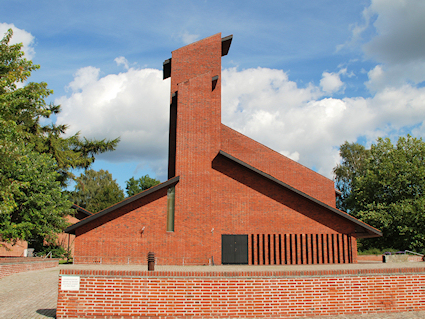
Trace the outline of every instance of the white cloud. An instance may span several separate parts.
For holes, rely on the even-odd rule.
[[[344,83],[342,82],[338,73],[333,73],[323,72],[322,77],[320,81],[320,85],[322,89],[325,93],[330,94],[338,92],[344,85]]]
[[[74,80],[67,86],[74,92],[76,92],[83,89],[87,89],[90,85],[95,84],[97,83],[100,71],[100,69],[94,67],[88,66],[90,67],[85,67],[78,70],[74,75]]]
[[[241,71],[235,69],[223,70],[223,122],[238,131],[307,166],[316,170],[327,177],[332,177],[331,172],[338,160],[338,147],[345,141],[356,141],[361,135],[371,142],[379,136],[399,133],[406,127],[417,125],[425,116],[425,90],[406,85],[398,88],[386,89],[369,98],[360,97],[339,99],[329,98],[322,99],[319,88],[309,85],[305,88],[298,87],[295,82],[290,81],[284,71],[258,68]],[[341,69],[340,74],[347,72]]]
[[[118,66],[123,65],[126,70],[130,69],[129,68],[129,64],[128,61],[125,57],[121,56],[114,59],[114,60],[117,64]]]
[[[338,160],[338,147],[345,141],[355,141],[360,135],[373,142],[377,136],[384,136],[402,131],[404,127],[416,126],[416,130],[423,133],[425,129],[420,125],[425,117],[425,88],[417,88],[407,85],[395,88],[385,88],[369,98],[360,97],[339,99],[331,98],[323,98],[324,94],[320,87],[309,84],[302,88],[289,79],[287,74],[280,70],[260,68],[239,71],[234,68],[222,70],[222,119],[223,123],[306,166],[315,169],[320,173],[331,178],[331,173]],[[97,139],[121,137],[121,141],[116,151],[102,155],[103,159],[115,162],[138,161],[141,167],[147,167],[155,172],[157,177],[164,179],[167,166],[169,100],[169,80],[162,80],[162,71],[152,69],[130,69],[124,73],[99,77],[100,70],[93,67],[86,67],[77,71],[73,80],[69,85],[70,95],[59,98],[55,102],[62,105],[63,111],[58,118],[58,123],[70,124],[69,134],[80,131],[83,136]],[[343,68],[338,74],[346,74]],[[379,75],[379,67],[375,72]]]
[[[73,81],[69,85],[72,91],[70,96],[62,96],[54,102],[62,106],[62,111],[58,117],[57,123],[69,124],[68,134],[73,134],[80,131],[82,136],[99,139],[120,137],[121,141],[116,151],[103,154],[99,158],[115,162],[137,161],[157,171],[157,176],[163,178],[164,167],[158,167],[158,161],[164,161],[167,155],[168,135],[169,100],[169,80],[163,80],[161,71],[153,69],[134,69],[130,68],[127,72],[116,75],[112,74],[99,78],[100,70],[93,67],[88,67],[78,70]]]
[[[29,60],[33,58],[35,53],[34,48],[34,36],[32,35],[28,32],[22,29],[17,28],[14,24],[0,23],[0,36],[2,39],[5,33],[6,33],[8,29],[12,29],[13,31],[13,35],[11,39],[10,44],[23,43],[23,50],[25,54],[25,57]]]

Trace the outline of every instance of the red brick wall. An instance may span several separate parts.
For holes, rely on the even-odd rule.
[[[172,51],[171,89],[171,93],[178,91],[178,84],[182,83],[190,79],[207,73],[211,73],[212,77],[219,75],[221,78],[221,33],[219,33],[201,40],[183,47],[176,50]],[[221,89],[220,78],[217,84],[217,89]]]
[[[28,258],[5,258],[0,259],[0,278],[11,275],[17,273],[29,271],[34,270],[39,270],[47,268],[57,267],[60,259],[52,259],[32,258]]]
[[[179,318],[279,318],[326,315],[357,314],[414,311],[425,310],[423,286],[425,286],[425,267],[407,269],[344,270],[312,271],[281,271],[209,273],[195,272],[161,272],[66,270],[61,270],[61,275],[80,275],[80,291],[61,291],[61,276],[59,282],[57,318],[151,318],[156,317]]]
[[[173,243],[168,240],[166,229],[167,189],[163,189],[131,203],[115,211],[97,219],[77,229],[76,234],[74,258],[74,263],[85,263],[138,264],[147,262],[147,254],[150,250],[155,251],[158,246],[169,253],[167,255],[171,261],[176,254]]]
[[[176,175],[181,177],[176,187],[175,222],[175,233],[171,235],[175,240],[176,248],[185,259],[185,263],[194,264],[207,264],[212,255],[211,240],[211,230],[214,226],[212,211],[215,202],[211,191],[214,173],[211,167],[211,163],[220,149],[221,101],[221,34],[215,35],[174,51],[172,53],[171,92],[178,91],[177,106],[176,163]],[[215,89],[212,88],[212,80],[213,76],[219,76]]]
[[[358,255],[358,262],[382,262],[383,258],[382,259],[382,255]]]
[[[28,247],[28,243],[25,241],[18,241],[16,244],[12,245],[8,243],[0,241],[0,257],[22,257],[24,256],[24,252]]]
[[[381,255],[358,255],[358,257],[357,257],[359,262],[383,262],[383,256]],[[409,255],[408,257],[408,261],[411,262],[419,262],[423,261],[423,257],[421,256],[417,256]]]

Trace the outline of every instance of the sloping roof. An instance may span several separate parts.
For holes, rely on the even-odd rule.
[[[135,201],[139,199],[149,195],[164,188],[170,187],[175,184],[179,181],[179,176],[170,179],[163,183],[157,185],[139,193],[120,202],[109,207],[78,222],[72,225],[65,229],[65,233],[75,234],[75,230],[80,227],[111,212],[115,211],[115,210]]]
[[[86,215],[89,216],[93,215],[94,214],[89,211],[75,204],[73,204],[71,208],[74,209],[78,210],[77,211]]]
[[[339,210],[324,203],[310,196],[287,184],[266,173],[265,173],[246,163],[240,160],[225,152],[220,150],[219,155],[223,156],[240,165],[246,168],[287,189],[325,208],[331,212],[335,214],[356,224],[356,234],[358,238],[363,238],[378,237],[382,236],[382,232],[344,212]]]

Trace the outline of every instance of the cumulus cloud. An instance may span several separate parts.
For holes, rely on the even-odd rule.
[[[13,35],[10,44],[23,43],[23,50],[27,59],[31,59],[33,58],[35,53],[34,48],[34,40],[35,40],[34,36],[30,33],[22,29],[17,28],[14,24],[0,23],[0,36],[2,39],[5,33],[6,33],[8,29],[12,29],[13,31]]]
[[[298,87],[296,83],[289,80],[284,71],[258,68],[239,71],[233,69],[223,70],[223,122],[236,130],[309,167],[328,177],[332,177],[332,169],[338,161],[338,147],[345,141],[355,141],[361,136],[371,143],[379,136],[386,136],[399,133],[406,127],[418,125],[418,119],[425,118],[425,109],[423,105],[425,90],[406,85],[398,88],[388,88],[369,98],[360,97],[339,99],[324,98],[319,88],[310,84],[306,87]]]
[[[398,87],[408,83],[418,84],[425,81],[425,18],[425,2],[421,0],[411,0],[407,1],[395,0],[372,0],[370,5],[363,10],[363,24],[355,25],[352,31],[352,37],[350,44],[363,42],[362,49],[366,58],[376,61],[379,65],[368,72],[369,78],[366,85],[373,93],[388,87]]]
[[[338,73],[334,73],[324,72],[323,71],[322,78],[320,81],[320,85],[322,89],[325,93],[330,94],[338,92],[344,85],[344,83],[342,82]]]
[[[107,75],[99,78],[100,70],[93,67],[86,67],[77,71],[68,87],[71,91],[69,96],[62,96],[54,101],[62,106],[62,110],[57,119],[57,123],[69,124],[68,134],[74,134],[79,131],[83,137],[100,139],[121,137],[121,141],[116,151],[104,154],[100,158],[114,162],[138,161],[140,165],[152,168],[162,177],[167,154],[169,105],[169,80],[162,80],[162,71],[153,69],[130,69],[124,73]],[[158,165],[162,161],[164,165]]]
[[[95,84],[98,80],[100,69],[93,67],[89,66],[78,70],[74,75],[74,80],[69,84],[67,88],[72,90],[74,93],[78,91],[83,89],[87,89],[90,85]]]
[[[376,15],[376,19],[373,24],[377,34],[373,39],[364,46],[365,53],[374,57],[382,62],[394,64],[409,62],[413,60],[422,60],[425,55],[425,18],[425,4],[423,0],[411,0],[407,1],[393,0],[373,0],[369,8],[370,12]]]
[[[287,75],[284,71],[262,68],[239,71],[231,69],[223,70],[223,122],[233,128],[285,155],[310,167],[314,167],[323,174],[330,177],[332,168],[335,164],[334,159],[338,152],[335,147],[341,144],[348,138],[355,138],[355,134],[348,136],[349,131],[343,121],[349,116],[363,117],[347,107],[347,102],[336,99],[320,99],[323,94],[319,87],[310,84],[305,87],[298,87],[296,83],[289,80]]]
[[[425,88],[417,88],[407,85],[382,89],[371,97],[356,97],[339,99],[326,97],[323,84],[317,86],[310,84],[301,87],[289,79],[287,74],[281,70],[262,68],[239,70],[233,68],[222,70],[222,119],[223,123],[292,159],[332,179],[332,169],[338,161],[338,147],[345,141],[355,141],[361,136],[371,143],[379,136],[391,136],[401,132],[407,127],[415,127],[416,132],[423,134],[425,130],[421,119],[425,118]],[[156,173],[157,177],[165,179],[167,167],[169,100],[169,80],[162,80],[162,71],[153,69],[131,69],[119,74],[111,74],[100,78],[101,70],[93,67],[87,67],[78,70],[69,86],[69,95],[59,98],[55,102],[62,105],[63,111],[58,118],[58,123],[65,123],[70,125],[69,133],[81,132],[84,137],[99,139],[122,137],[117,151],[101,155],[102,159],[114,162],[137,161],[140,167],[148,168]],[[346,74],[346,70],[342,69],[336,74]],[[374,75],[379,77],[379,67]],[[335,89],[343,86],[334,84]]]

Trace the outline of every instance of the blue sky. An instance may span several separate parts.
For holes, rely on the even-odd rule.
[[[108,169],[124,189],[126,180],[133,176],[137,178],[145,174],[165,180],[167,167],[169,80],[163,81],[161,75],[162,62],[171,57],[171,51],[202,38],[221,32],[223,37],[233,33],[233,41],[228,55],[222,59],[223,75],[222,119],[223,123],[330,178],[332,169],[339,162],[338,147],[345,141],[359,141],[369,146],[378,136],[393,138],[410,133],[417,137],[425,137],[425,0],[394,0],[350,1],[346,0],[264,1],[9,1],[2,0],[0,16],[0,34],[11,27],[15,30],[14,41],[23,42],[27,56],[42,67],[31,76],[31,81],[45,81],[54,92],[49,101],[62,105],[63,110],[56,120],[70,125],[69,134],[80,131],[82,136],[99,139],[121,137],[121,143],[116,151],[98,156],[93,169]]]

